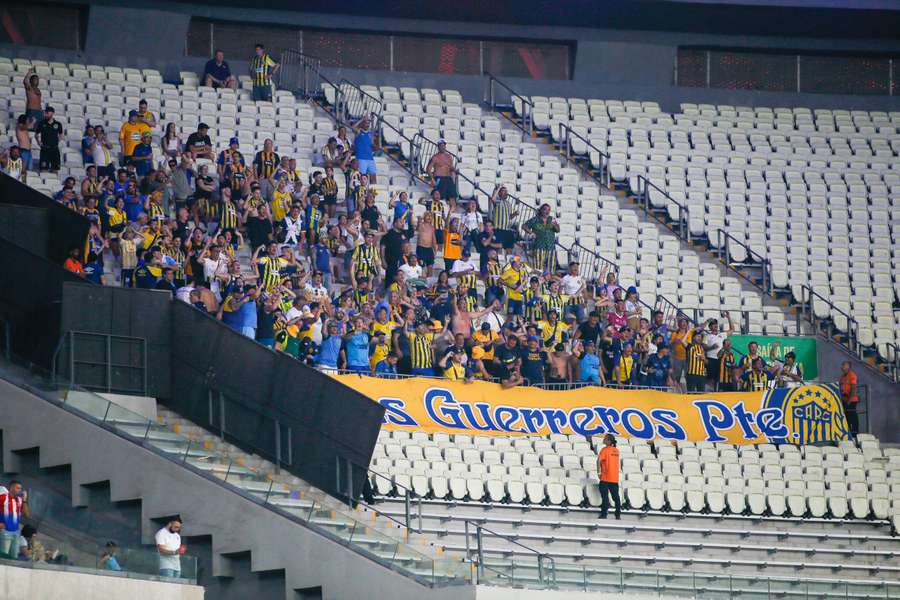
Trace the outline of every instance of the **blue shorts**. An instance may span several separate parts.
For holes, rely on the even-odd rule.
[[[359,167],[359,173],[362,175],[377,174],[376,164],[374,160],[361,159],[357,159]]]
[[[519,300],[507,299],[507,315],[514,315],[523,316],[523,301]]]

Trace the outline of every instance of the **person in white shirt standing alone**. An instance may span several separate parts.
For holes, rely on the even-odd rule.
[[[164,577],[179,578],[181,573],[180,556],[185,553],[185,549],[181,542],[180,531],[182,527],[182,523],[179,518],[175,518],[168,523],[156,533],[155,537],[159,558],[159,574]]]

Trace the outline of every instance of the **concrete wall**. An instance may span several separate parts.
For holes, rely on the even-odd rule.
[[[400,600],[470,600],[474,598],[474,586],[428,588],[334,541],[265,507],[251,496],[227,490],[215,480],[197,473],[6,382],[0,379],[0,406],[4,471],[15,474],[21,468],[18,451],[39,448],[41,468],[71,464],[72,502],[82,505],[88,501],[84,485],[109,481],[110,501],[141,499],[143,542],[150,543],[157,526],[153,520],[176,514],[182,515],[185,536],[210,536],[212,540],[212,577],[231,577],[239,573],[243,563],[234,569],[228,557],[250,554],[250,569],[254,572],[284,571],[287,591],[283,598],[296,600],[293,590],[322,588],[322,598],[326,600],[357,600],[361,598]]]
[[[867,422],[869,432],[875,435],[883,442],[900,443],[900,384],[893,383],[868,365],[864,364],[847,352],[840,346],[819,335],[817,344],[819,377],[821,381],[837,381],[841,374],[840,366],[843,361],[849,360],[858,376],[859,384],[867,386],[868,396],[865,416],[860,415],[860,426],[862,430]]]
[[[204,589],[199,586],[178,584],[160,581],[129,578],[125,576],[104,575],[51,568],[13,566],[3,563],[0,567],[0,598],[7,600],[40,600],[111,599],[126,598],[130,600],[204,600]]]
[[[898,98],[870,96],[849,96],[679,88],[673,85],[675,60],[678,45],[700,45],[767,49],[788,48],[793,50],[900,53],[900,41],[870,38],[844,39],[698,34],[639,30],[639,20],[633,30],[554,26],[548,27],[354,16],[268,9],[155,1],[152,10],[138,0],[101,0],[90,5],[84,54],[42,50],[50,58],[150,67],[162,70],[167,78],[175,79],[181,69],[201,70],[205,59],[184,57],[185,39],[191,16],[240,22],[332,29],[349,29],[444,36],[453,34],[491,39],[550,40],[575,42],[577,49],[572,81],[511,81],[520,93],[551,94],[583,97],[649,100],[660,102],[666,110],[675,110],[680,102],[708,102],[747,105],[833,107],[875,110],[889,110],[900,105]],[[434,74],[342,70],[333,76],[386,85],[413,85],[461,90],[467,101],[481,101],[483,78],[468,76],[445,76]],[[246,73],[245,57],[228,56],[234,71]],[[0,49],[0,53],[19,52],[22,48]]]

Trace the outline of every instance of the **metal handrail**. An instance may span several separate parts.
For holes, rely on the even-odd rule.
[[[337,87],[341,92],[342,105],[338,108],[343,112],[343,120],[347,121],[360,119],[370,113],[374,118],[373,128],[377,127],[377,123],[380,123],[384,105],[383,100],[375,97],[363,90],[354,83],[346,79],[342,79]],[[377,111],[372,111],[370,106],[377,106]],[[351,89],[351,94],[346,91],[347,87]]]
[[[495,85],[499,86],[508,92],[512,101],[512,108],[522,115],[522,126],[510,119],[511,123],[512,122],[530,135],[534,134],[534,123],[533,119],[534,105],[531,100],[517,93],[508,85],[504,83],[489,72],[485,71],[484,74],[487,78],[487,90],[485,100],[490,106],[492,111],[495,112],[498,105],[496,101]],[[517,99],[521,105],[521,111],[517,110],[515,104]]]
[[[724,261],[727,267],[731,268],[731,254],[730,244],[734,243],[744,248],[748,257],[754,262],[758,263],[762,276],[762,284],[760,286],[742,274],[739,270],[733,269],[746,280],[759,288],[768,295],[772,295],[771,274],[771,262],[760,254],[751,248],[745,243],[739,240],[723,229],[717,229],[716,231],[718,246],[717,254],[721,257],[724,251]],[[722,239],[724,235],[724,245]]]
[[[847,342],[841,344],[857,357],[862,359],[862,346],[859,340],[859,324],[851,315],[835,306],[832,302],[813,290],[811,286],[802,283],[801,287],[801,298],[797,299],[799,303],[800,315],[818,330],[819,323],[812,305],[815,299],[827,305],[831,313],[837,313],[847,321]],[[834,340],[834,332],[835,326],[832,318],[832,324],[828,329],[828,338]],[[799,332],[799,319],[798,321],[798,334]]]
[[[692,236],[690,228],[690,210],[688,206],[674,199],[664,190],[649,180],[646,176],[638,174],[636,177],[638,182],[638,199],[646,214],[652,216],[664,224],[669,225],[665,219],[660,219],[658,215],[654,212],[650,202],[650,190],[651,188],[663,195],[668,203],[674,204],[678,209],[677,219],[672,219],[677,221],[677,232],[680,238],[685,239],[689,244],[692,240]],[[668,206],[665,213],[668,215]]]
[[[395,523],[419,534],[423,533],[423,520],[422,497],[413,490],[396,481],[392,478],[379,473],[370,468],[366,468],[367,474],[389,481],[392,487],[402,492],[402,497],[404,501],[404,521],[399,520],[393,516],[362,500],[357,502],[378,515],[388,519]],[[553,557],[520,542],[512,536],[505,534],[499,533],[486,527],[478,520],[463,519],[467,551],[465,555],[465,560],[473,562],[472,552],[469,545],[470,533],[470,526],[474,528],[477,542],[475,550],[476,563],[479,570],[483,568],[484,556],[482,537],[482,532],[487,532],[489,535],[520,547],[537,556],[539,573],[542,583],[544,582],[543,571],[543,560],[549,560],[552,566],[550,583],[555,582],[555,561]],[[417,512],[413,513],[411,507],[414,499]],[[416,526],[412,527],[415,520]]]
[[[596,152],[599,157],[600,166],[598,179],[605,183],[606,187],[611,187],[611,178],[609,166],[611,161],[610,155],[596,147],[592,142],[582,135],[572,129],[564,123],[560,122],[558,125],[559,129],[559,137],[564,146],[564,154],[569,161],[575,162],[574,156],[578,156],[578,154],[573,154],[571,140],[574,137],[582,141],[588,148],[588,158],[590,155],[590,150]]]

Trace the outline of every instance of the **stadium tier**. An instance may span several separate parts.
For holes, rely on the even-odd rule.
[[[159,70],[0,56],[0,138],[3,142],[0,246],[16,258],[0,307],[6,352],[0,359],[0,451],[4,472],[71,489],[63,513],[89,505],[127,522],[130,507],[161,579],[180,576],[163,565],[186,550],[154,524],[179,514],[199,556],[183,558],[210,597],[262,597],[492,600],[481,586],[590,592],[642,596],[742,599],[891,598],[900,596],[900,450],[892,417],[900,370],[900,225],[900,112],[690,103],[648,101],[570,98],[534,77],[520,96],[480,67],[490,86],[502,84],[509,102],[481,100],[451,78],[365,77],[366,86],[294,49],[270,56],[260,45],[250,59],[253,74],[215,87],[186,60]],[[359,399],[368,422],[335,413],[343,394]],[[14,275],[29,268],[40,289],[31,299]],[[21,497],[0,489],[5,519]],[[177,345],[194,348],[197,361],[175,357]],[[30,346],[39,347],[23,364],[11,350]],[[18,202],[19,187],[41,199]],[[97,482],[111,489],[98,503]]]

